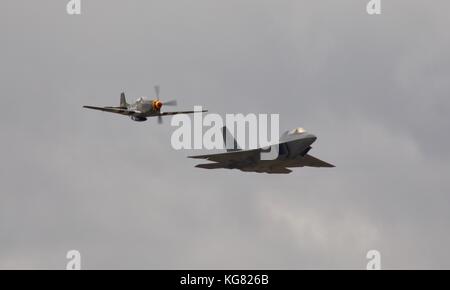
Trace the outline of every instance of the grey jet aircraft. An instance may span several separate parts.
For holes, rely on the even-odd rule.
[[[156,97],[155,99],[151,99],[143,97],[138,98],[135,102],[131,104],[127,103],[125,96],[125,93],[122,93],[120,97],[120,106],[116,107],[107,107],[85,106],[82,107],[84,108],[119,114],[123,115],[128,116],[133,120],[139,122],[146,121],[148,117],[158,117],[158,123],[162,123],[162,117],[165,116],[180,114],[189,114],[198,112],[196,111],[188,111],[166,112],[161,112],[162,106],[176,106],[177,104],[176,100],[162,102],[159,98],[160,89],[159,86],[155,86]],[[200,112],[207,112],[207,110],[197,111]]]
[[[271,149],[260,148],[249,150],[242,150],[238,148],[237,143],[225,127],[223,127],[223,137],[226,145],[227,138],[233,138],[234,148],[229,148],[226,153],[213,154],[207,155],[189,156],[189,158],[202,159],[213,161],[212,163],[200,164],[195,166],[199,168],[210,169],[238,169],[245,172],[251,172],[275,174],[287,174],[293,171],[288,168],[305,167],[335,167],[335,166],[312,156],[307,153],[312,149],[311,145],[316,141],[317,137],[312,134],[308,133],[302,128],[298,128],[290,131],[286,131],[280,138],[280,142],[274,145],[278,150],[278,157],[273,160],[261,160],[261,152],[267,152]]]

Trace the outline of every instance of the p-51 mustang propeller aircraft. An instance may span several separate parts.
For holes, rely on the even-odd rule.
[[[209,155],[189,156],[189,158],[204,159],[215,162],[212,163],[199,164],[195,167],[207,169],[217,169],[221,168],[232,169],[238,169],[247,172],[252,172],[276,174],[287,174],[293,171],[287,168],[298,167],[335,167],[335,166],[309,155],[308,152],[312,149],[311,145],[316,141],[317,137],[308,133],[303,128],[298,128],[291,131],[286,131],[280,138],[280,142],[274,146],[278,146],[278,157],[273,160],[261,160],[261,152],[266,149],[260,148],[249,150],[241,150],[237,147],[237,143],[234,139],[234,149],[227,149],[226,153],[213,154]],[[226,139],[232,137],[224,126],[223,128],[223,136],[225,144],[227,144]]]
[[[106,107],[84,106],[82,107],[84,108],[120,114],[122,115],[129,116],[133,120],[139,122],[146,121],[148,117],[158,117],[158,123],[162,123],[162,117],[165,116],[180,114],[187,114],[196,113],[197,111],[188,111],[166,112],[161,112],[162,106],[176,106],[177,104],[176,100],[163,102],[159,99],[160,87],[155,85],[156,99],[150,99],[142,97],[138,98],[134,103],[130,104],[127,103],[124,92],[121,94],[120,101],[120,106],[116,107]],[[207,112],[206,110],[198,111],[198,112]]]

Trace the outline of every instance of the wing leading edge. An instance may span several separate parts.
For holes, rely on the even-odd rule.
[[[305,166],[312,167],[325,167],[332,168],[336,166],[321,160],[311,155],[307,154],[303,157]]]

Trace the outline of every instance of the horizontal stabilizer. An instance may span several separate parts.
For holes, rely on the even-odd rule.
[[[288,174],[292,172],[292,170],[285,168],[273,168],[267,171],[266,172],[266,173],[271,174]]]

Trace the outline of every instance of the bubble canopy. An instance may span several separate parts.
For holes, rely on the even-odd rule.
[[[290,135],[295,134],[302,134],[306,132],[307,131],[303,128],[299,127],[300,128],[296,128],[290,131],[289,132]]]

